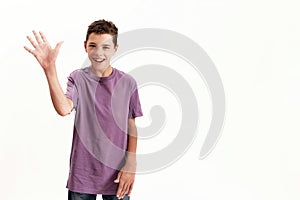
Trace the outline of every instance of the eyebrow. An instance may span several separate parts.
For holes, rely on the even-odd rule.
[[[93,42],[89,42],[89,44],[97,45],[97,43]],[[111,46],[111,44],[102,44],[102,46]]]

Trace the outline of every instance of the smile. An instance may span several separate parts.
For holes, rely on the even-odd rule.
[[[96,62],[101,63],[106,59],[102,58],[104,59],[92,59]]]

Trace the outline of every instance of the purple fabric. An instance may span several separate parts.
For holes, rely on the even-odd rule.
[[[94,194],[103,194],[108,195],[115,194],[119,185],[113,182],[117,178],[118,170],[123,166],[126,153],[128,136],[127,132],[128,118],[135,118],[143,115],[140,104],[136,81],[129,75],[115,68],[110,76],[106,77],[99,77],[93,74],[90,67],[86,67],[72,72],[68,78],[66,97],[70,98],[73,102],[76,113],[74,125],[72,149],[70,159],[70,169],[67,187],[70,191]]]

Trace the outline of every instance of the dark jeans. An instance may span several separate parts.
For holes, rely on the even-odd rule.
[[[96,200],[97,195],[95,194],[85,194],[81,193],[73,192],[69,190],[68,195],[68,200]],[[105,200],[117,200],[119,199],[115,196],[117,195],[102,195],[102,199]],[[126,195],[122,200],[130,200],[130,197]]]

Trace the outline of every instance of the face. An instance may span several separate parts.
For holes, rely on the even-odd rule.
[[[93,69],[96,70],[104,71],[109,65],[110,67],[110,61],[112,57],[115,53],[117,49],[117,45],[116,47],[113,42],[113,38],[114,37],[109,34],[101,34],[91,33],[88,38],[88,41],[85,41],[85,49],[91,62]]]

